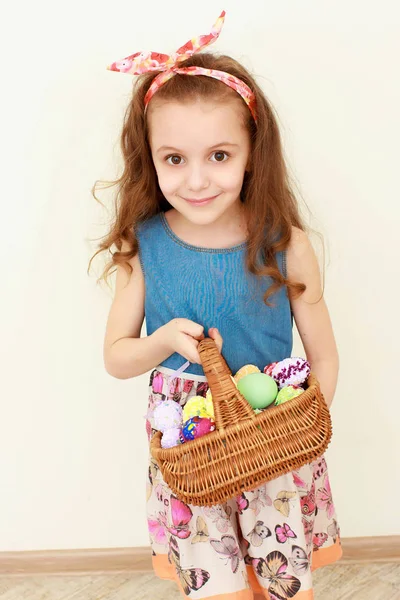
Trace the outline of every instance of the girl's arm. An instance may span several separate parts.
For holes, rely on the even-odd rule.
[[[297,299],[291,298],[291,305],[295,322],[305,350],[307,359],[310,363],[313,372],[321,384],[321,390],[328,406],[331,407],[337,384],[339,365],[339,358],[329,313],[322,292],[321,277],[316,255],[306,234],[298,228],[293,227],[292,238],[287,253],[287,262],[288,278],[293,281],[304,283],[308,289]]]
[[[130,276],[124,267],[118,266],[117,273],[114,299],[109,314],[106,329],[103,353],[105,367],[108,373],[117,378],[122,379],[131,378],[146,372],[167,358],[171,353],[157,338],[157,336],[140,337],[142,327],[144,319],[144,310],[145,292],[144,279],[138,255],[129,261],[133,270]]]
[[[108,373],[119,379],[128,379],[145,373],[153,369],[176,351],[192,363],[200,363],[200,357],[197,349],[199,342],[204,336],[204,327],[185,318],[176,318],[167,323],[148,336],[141,338],[140,336],[145,314],[145,282],[138,255],[129,260],[133,270],[130,275],[121,265],[117,267],[116,287],[114,299],[109,313],[104,342],[104,364]],[[220,351],[223,343],[221,335],[215,328],[207,333],[215,341]],[[128,248],[125,241],[122,249],[126,252]]]

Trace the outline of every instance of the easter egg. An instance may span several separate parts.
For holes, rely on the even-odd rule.
[[[278,392],[278,388],[276,382],[266,374],[258,372],[247,375],[240,380],[237,387],[240,392],[253,408],[258,409],[265,408],[274,402]]]
[[[234,377],[236,384],[244,377],[250,374],[254,373],[258,373],[261,371],[260,370],[257,366],[249,364],[240,368],[237,372]]]
[[[215,424],[213,420],[208,418],[201,418],[197,425],[195,429],[194,438],[196,439],[205,435],[215,430]]]
[[[305,359],[296,357],[288,358],[281,361],[276,364],[272,371],[272,376],[277,383],[280,389],[289,385],[300,385],[306,381],[310,373],[310,364]]]
[[[173,428],[166,430],[163,434],[161,441],[161,444],[162,448],[170,448],[178,445],[182,442],[180,441],[181,429],[179,428]]]
[[[182,421],[182,410],[181,406],[174,401],[164,400],[155,408],[153,418],[154,416],[154,425],[157,430],[164,432],[168,429],[177,428],[181,427]]]
[[[304,392],[304,389],[298,386],[289,385],[281,389],[278,394],[275,401],[275,405],[279,405],[284,403],[300,395]]]
[[[265,367],[263,371],[266,374],[272,377],[272,372],[274,368],[277,364],[277,362],[273,362]]]
[[[209,417],[210,418],[214,419],[214,406],[213,404],[211,392],[210,393],[210,394],[207,393],[205,400],[205,405],[206,411]]]
[[[199,438],[215,429],[215,424],[213,420],[196,416],[191,418],[183,424],[182,433],[185,440],[188,441]]]
[[[195,416],[198,416],[204,418],[214,418],[214,410],[212,402],[201,396],[195,396],[188,400],[183,409],[183,421],[186,421]]]
[[[195,433],[196,427],[200,420],[200,417],[196,416],[195,416],[184,422],[182,429],[182,433],[185,440],[188,441],[195,439]]]

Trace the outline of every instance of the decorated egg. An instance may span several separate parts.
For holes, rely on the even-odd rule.
[[[196,439],[205,435],[215,430],[215,423],[212,419],[206,418],[201,418],[199,423],[197,425],[195,432],[195,439]]]
[[[263,373],[259,372],[247,375],[240,380],[237,387],[240,392],[254,409],[260,409],[265,408],[274,402],[278,392],[278,388],[276,382],[270,377]]]
[[[288,358],[281,361],[276,364],[272,371],[272,376],[277,383],[280,389],[289,385],[300,385],[306,381],[310,373],[310,364],[305,359],[296,357]]]
[[[236,384],[244,377],[250,374],[255,373],[260,373],[260,369],[257,366],[249,364],[240,368],[237,372],[234,377]]]
[[[213,420],[207,418],[203,418],[196,416],[186,421],[183,426],[182,431],[184,439],[188,441],[199,438],[215,429],[215,425]]]
[[[272,377],[272,372],[274,368],[277,364],[277,362],[273,362],[265,367],[263,371],[266,374]]]
[[[304,392],[304,389],[299,386],[295,386],[289,385],[281,389],[278,394],[275,401],[275,405],[279,405],[284,403],[300,395]]]
[[[169,429],[176,428],[180,428],[182,424],[182,409],[180,405],[174,401],[164,400],[155,408],[153,418],[154,416],[154,425],[157,430],[164,432]]]
[[[201,396],[195,396],[188,400],[183,409],[183,420],[184,422],[195,416],[198,416],[204,418],[214,418],[214,408],[212,402],[208,399]]]
[[[201,417],[195,416],[183,423],[182,433],[185,440],[191,440],[195,439],[195,430],[197,425],[200,421]]]
[[[171,448],[180,444],[181,442],[180,436],[181,434],[181,428],[171,428],[164,432],[161,440],[161,444],[162,448]]]

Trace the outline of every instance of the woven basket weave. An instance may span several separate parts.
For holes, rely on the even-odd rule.
[[[214,407],[216,428],[212,433],[169,449],[161,448],[161,432],[155,433],[151,441],[151,454],[158,464],[165,482],[180,500],[192,505],[209,506],[222,503],[233,497],[298,468],[321,456],[329,444],[332,433],[330,414],[320,390],[318,381],[311,373],[307,381],[308,388],[299,396],[281,405],[271,407],[257,415],[235,386],[231,378],[231,372],[212,339],[206,338],[199,343],[199,351],[204,371],[211,389]]]

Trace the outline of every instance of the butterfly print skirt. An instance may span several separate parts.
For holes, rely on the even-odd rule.
[[[147,492],[147,516],[155,573],[161,578],[175,580],[184,598],[224,600],[252,600],[255,592],[271,600],[309,600],[313,598],[312,570],[338,560],[341,556],[340,533],[332,497],[326,461],[323,457],[293,472],[286,474],[255,489],[247,491],[226,503],[211,507],[201,507],[188,505],[178,499],[166,485],[156,464],[150,457],[149,462]],[[153,414],[155,407],[166,399],[173,400],[183,406],[194,395],[205,396],[208,386],[205,377],[185,374],[170,381],[171,370],[161,367],[151,373],[146,428],[149,440],[154,432]]]

